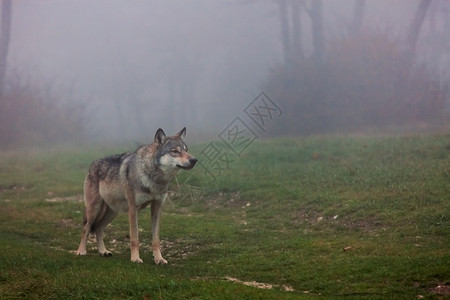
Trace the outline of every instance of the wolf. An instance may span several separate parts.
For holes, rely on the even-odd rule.
[[[167,137],[161,128],[157,129],[153,144],[138,147],[136,152],[113,155],[95,161],[91,164],[84,182],[84,200],[85,204],[84,223],[77,255],[86,255],[86,245],[89,234],[96,234],[98,250],[101,256],[112,256],[111,252],[106,249],[103,241],[104,229],[120,212],[128,212],[130,235],[131,262],[143,263],[139,253],[138,224],[138,212],[151,204],[152,242],[153,257],[156,264],[167,264],[167,260],[163,258],[161,254],[159,234],[162,205],[167,198],[169,186],[180,170],[190,170],[196,165],[197,159],[187,152],[188,148],[183,140],[186,134],[186,127],[173,136]]]

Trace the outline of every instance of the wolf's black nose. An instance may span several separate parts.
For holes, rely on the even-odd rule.
[[[198,160],[195,158],[193,157],[189,159],[189,162],[193,165],[195,165],[196,164]]]

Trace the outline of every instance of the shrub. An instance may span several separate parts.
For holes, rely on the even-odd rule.
[[[61,105],[49,89],[45,89],[35,84],[30,84],[31,80],[25,80],[16,74],[14,76],[10,76],[7,81],[6,89],[0,100],[0,149],[16,148],[22,146],[62,142],[80,139],[83,134],[83,107],[72,104]]]

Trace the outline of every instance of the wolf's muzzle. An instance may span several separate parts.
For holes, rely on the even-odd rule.
[[[194,157],[193,157],[189,159],[190,164],[193,166],[195,166],[195,164],[196,164],[198,160]]]
[[[193,168],[197,162],[198,160],[194,157],[193,157],[189,159],[189,165],[185,166],[186,165],[178,165],[176,166],[185,170],[189,170]]]

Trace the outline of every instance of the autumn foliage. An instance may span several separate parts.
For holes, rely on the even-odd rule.
[[[325,60],[319,64],[311,58],[305,58],[289,66],[282,65],[275,68],[262,87],[283,106],[287,113],[284,124],[279,124],[278,129],[295,134],[331,133],[342,131],[350,132],[376,128],[380,129],[396,126],[409,126],[413,124],[429,124],[442,121],[444,117],[445,100],[449,97],[448,84],[443,84],[422,64],[409,60],[398,42],[391,40],[386,33],[366,33],[344,38],[330,42]]]

